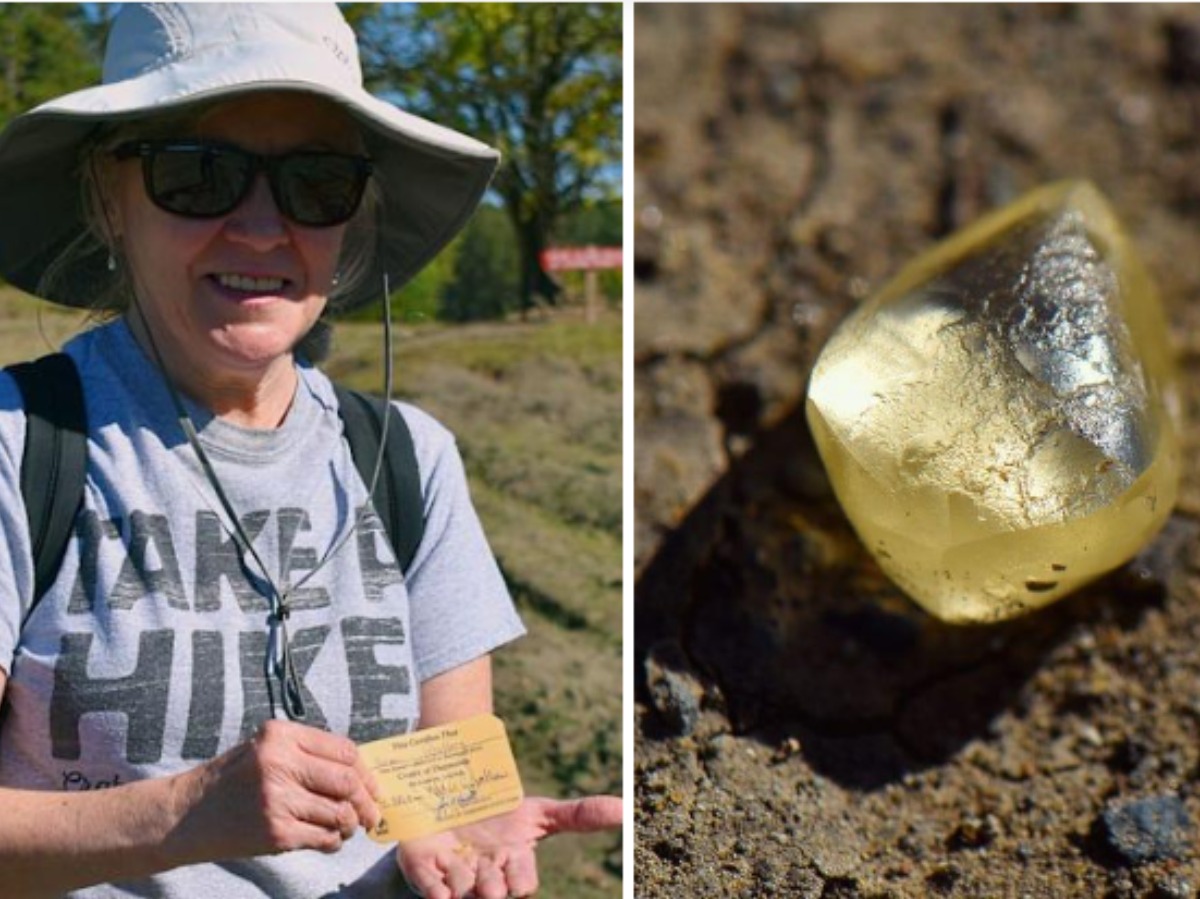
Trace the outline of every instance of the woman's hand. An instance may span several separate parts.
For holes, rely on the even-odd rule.
[[[397,849],[399,866],[410,886],[426,899],[463,899],[468,896],[484,899],[533,896],[538,886],[535,850],[540,840],[559,833],[586,832],[620,827],[622,818],[621,799],[610,796],[593,796],[574,800],[563,801],[541,798],[527,798],[512,812],[476,823],[401,844]]]
[[[180,825],[171,836],[172,849],[186,860],[205,860],[262,855],[300,849],[334,852],[361,826],[370,829],[379,821],[374,778],[361,761],[355,746],[349,739],[294,722],[268,721],[254,739],[179,777]]]

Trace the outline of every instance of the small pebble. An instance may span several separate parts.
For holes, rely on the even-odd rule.
[[[949,848],[954,849],[979,849],[984,848],[990,844],[999,836],[1000,830],[999,821],[995,815],[989,814],[981,818],[973,816],[963,819],[949,839]]]
[[[658,206],[652,205],[647,205],[642,208],[640,212],[639,219],[640,224],[644,227],[651,230],[657,230],[662,226],[664,218],[662,211]]]
[[[801,745],[798,739],[794,737],[788,737],[775,750],[771,758],[772,763],[780,763],[798,754],[801,750]]]
[[[699,720],[702,689],[693,674],[681,648],[673,641],[664,641],[651,648],[645,663],[647,682],[652,702],[662,722],[674,735],[687,736],[693,733]]]
[[[1103,833],[1108,846],[1125,862],[1132,865],[1167,859],[1181,859],[1186,852],[1191,838],[1192,824],[1182,801],[1176,796],[1152,796],[1141,799],[1112,803],[1102,812]]]
[[[1099,731],[1094,725],[1088,724],[1083,724],[1079,730],[1079,736],[1082,741],[1094,747],[1098,747],[1103,745],[1103,738]]]

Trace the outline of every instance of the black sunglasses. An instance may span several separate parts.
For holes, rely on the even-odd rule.
[[[147,140],[124,143],[113,151],[117,159],[141,158],[146,193],[155,205],[166,211],[190,218],[210,218],[226,215],[238,207],[251,191],[257,172],[265,172],[275,203],[282,214],[298,224],[311,227],[326,227],[342,224],[353,216],[361,201],[372,167],[369,158],[324,151],[297,151],[275,156],[256,155],[231,145],[199,140]]]

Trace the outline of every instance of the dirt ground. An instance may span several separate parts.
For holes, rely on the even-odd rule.
[[[1200,12],[1197,6],[642,6],[636,9],[636,827],[636,893],[639,897],[734,896],[1190,897],[1200,889],[1200,478],[1194,464],[1200,433]],[[845,314],[906,261],[952,230],[1041,183],[1068,176],[1091,178],[1115,205],[1161,288],[1186,388],[1185,473],[1179,504],[1162,535],[1132,564],[1040,613],[999,626],[964,628],[938,624],[891,587],[859,545],[832,496],[803,418],[804,383],[821,344]]]

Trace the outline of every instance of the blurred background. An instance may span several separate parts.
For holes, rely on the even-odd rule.
[[[497,710],[508,724],[528,793],[560,796],[621,791],[621,271],[611,248],[621,247],[622,32],[620,4],[362,4],[341,5],[358,35],[367,88],[417,114],[463,131],[500,149],[505,159],[483,206],[463,234],[426,269],[389,298],[396,328],[396,395],[426,408],[455,432],[471,478],[473,498],[531,634],[496,656]],[[105,33],[116,6],[104,4],[9,4],[0,4],[0,123],[52,97],[98,81]],[[550,896],[611,897],[621,894],[620,840],[604,836],[553,841],[541,851],[543,891]],[[85,316],[51,307],[0,283],[0,365],[52,351],[88,323]],[[350,386],[378,392],[382,387],[380,309],[375,306],[338,323],[327,372]]]
[[[635,11],[635,480],[636,874],[638,896],[954,897],[1193,897],[1200,888],[1196,822],[1200,820],[1200,427],[1200,8],[1194,5],[1058,4],[639,4]],[[833,498],[804,420],[803,399],[812,362],[839,321],[908,262],[949,234],[1043,183],[1066,177],[1091,179],[1110,200],[1161,290],[1187,407],[1181,497],[1164,531],[1135,562],[1044,611],[1003,625],[967,628],[939,624],[903,596],[866,555]]]

